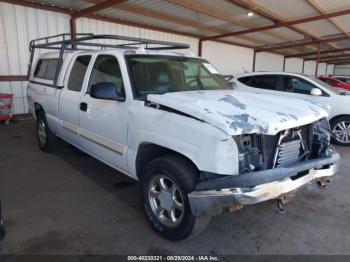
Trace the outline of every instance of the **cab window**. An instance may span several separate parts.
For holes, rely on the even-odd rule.
[[[98,83],[103,82],[113,83],[118,88],[118,92],[122,94],[124,94],[124,88],[120,67],[118,61],[116,57],[111,55],[99,55],[96,59],[94,66],[92,70],[87,91],[89,94],[91,89],[91,88],[94,84]]]
[[[49,58],[47,59],[42,59],[38,60],[36,67],[34,71],[34,77],[37,78],[48,80],[54,80],[55,75],[58,62],[58,59],[56,58]]]
[[[91,57],[90,55],[85,55],[81,56],[78,56],[75,61],[71,70],[70,75],[68,81],[67,88],[72,91],[76,91],[79,92],[81,91],[84,79]]]

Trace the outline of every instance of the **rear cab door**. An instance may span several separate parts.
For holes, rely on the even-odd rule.
[[[64,80],[64,83],[59,100],[59,107],[60,129],[60,136],[77,147],[81,147],[81,140],[79,136],[79,108],[81,97],[87,84],[89,78],[88,74],[87,74],[90,62],[93,60],[91,54],[80,53],[74,56],[73,57],[71,62],[67,69],[67,73]]]

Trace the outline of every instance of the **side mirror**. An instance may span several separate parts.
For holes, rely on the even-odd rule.
[[[120,102],[125,101],[125,96],[122,94],[118,92],[118,88],[117,87],[114,83],[108,82],[99,82],[93,85],[92,86],[90,92],[90,96],[94,98],[99,99],[113,100],[120,101]]]
[[[318,88],[312,88],[310,94],[314,96],[321,96],[322,95],[322,91]]]

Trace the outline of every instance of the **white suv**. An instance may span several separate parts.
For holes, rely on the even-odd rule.
[[[346,90],[332,87],[317,78],[295,73],[273,72],[253,72],[255,73],[236,74],[231,81],[234,89],[256,93],[280,95],[286,97],[292,97],[304,99],[314,103],[321,103],[328,104],[331,109],[328,118],[330,122],[332,132],[334,133],[333,142],[337,144],[348,146],[350,145],[350,92]]]
[[[227,209],[236,210],[244,206],[274,199],[280,204],[294,191],[310,183],[317,183],[323,186],[336,173],[339,156],[330,145],[330,137],[328,132],[327,109],[304,100],[266,95],[259,95],[234,91],[209,62],[199,57],[189,56],[163,49],[185,48],[185,45],[117,36],[89,35],[79,36],[74,40],[53,41],[54,36],[31,42],[32,67],[29,71],[28,99],[30,112],[35,116],[37,123],[37,138],[40,149],[50,152],[56,148],[57,137],[61,138],[124,174],[140,181],[141,195],[146,215],[154,230],[162,236],[172,240],[180,240],[199,232],[208,224],[210,216],[217,215]],[[37,48],[47,48],[61,50],[40,56],[35,65],[33,61],[34,53]],[[98,39],[123,40],[130,44],[110,44],[92,43]],[[81,50],[83,45],[107,48],[100,50]],[[144,48],[132,48],[134,43],[141,44]],[[276,100],[280,101],[278,106],[274,105]]]

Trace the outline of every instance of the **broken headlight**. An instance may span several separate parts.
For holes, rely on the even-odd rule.
[[[312,156],[316,158],[317,157],[321,157],[326,156],[331,152],[330,143],[330,139],[332,134],[328,120],[324,118],[318,121],[313,124],[313,130],[312,151]]]

